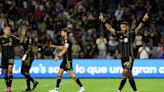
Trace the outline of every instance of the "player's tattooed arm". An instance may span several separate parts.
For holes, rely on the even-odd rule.
[[[59,53],[60,58],[62,56],[67,52],[68,48],[66,47],[62,48],[64,49]]]
[[[102,13],[101,12],[99,18],[104,25],[107,29],[108,31],[115,35],[115,29],[107,22]]]
[[[63,46],[59,46],[51,44],[49,47],[52,48],[56,48],[60,50],[61,50],[65,47]]]
[[[67,52],[69,45],[67,42],[63,47],[62,51],[54,57],[54,59],[56,62],[59,58],[60,57],[62,56]]]
[[[146,13],[143,18],[142,21],[135,30],[135,34],[136,34],[140,33],[138,32],[141,31],[143,27],[145,22],[149,19],[148,13]]]

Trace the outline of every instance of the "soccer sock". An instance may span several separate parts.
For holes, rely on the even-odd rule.
[[[126,78],[123,78],[120,84],[119,88],[120,92],[124,86],[126,82]]]
[[[56,86],[58,89],[61,82],[61,78],[62,77],[58,78],[56,84]]]
[[[6,85],[8,88],[8,76],[6,76],[4,77]]]
[[[30,80],[28,79],[26,79],[27,89],[30,89]]]
[[[26,78],[34,83],[34,79],[28,74],[25,75]]]
[[[9,75],[8,84],[9,82],[8,86],[11,87],[13,78],[13,75],[11,75],[13,74]]]
[[[130,77],[129,82],[134,91],[137,91],[135,82],[133,78],[131,78]]]
[[[77,84],[81,87],[83,86],[81,83],[79,78],[75,77],[73,79],[75,80]]]

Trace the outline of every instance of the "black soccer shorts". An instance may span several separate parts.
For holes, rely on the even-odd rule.
[[[29,72],[30,69],[32,65],[33,59],[26,59],[28,60],[22,61],[21,72]]]
[[[122,65],[123,69],[127,69],[131,71],[132,71],[132,70],[134,59],[133,57],[122,57],[121,60]]]
[[[62,62],[60,66],[61,69],[64,69],[64,71],[73,70],[72,63],[72,61],[62,61]]]
[[[13,65],[14,63],[14,59],[2,59],[1,64],[2,68],[4,69],[8,69],[8,65]]]

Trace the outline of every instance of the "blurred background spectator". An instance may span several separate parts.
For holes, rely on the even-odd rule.
[[[29,30],[33,35],[35,39],[35,48],[32,49],[35,51],[35,58],[52,58],[52,51],[49,47],[50,42],[58,45],[61,44],[60,36],[59,36],[61,28],[71,25],[72,31],[73,46],[72,48],[73,52],[73,57],[76,58],[119,58],[120,54],[118,48],[118,42],[115,37],[108,32],[100,22],[98,19],[99,12],[103,12],[110,23],[116,30],[119,30],[119,23],[122,21],[127,21],[131,26],[131,30],[134,30],[141,20],[145,12],[150,8],[150,20],[146,24],[144,28],[140,34],[136,36],[134,43],[133,43],[135,55],[136,58],[141,54],[139,48],[143,48],[143,41],[148,48],[149,48],[151,52],[148,58],[163,58],[164,54],[164,49],[163,51],[164,43],[164,0],[0,0],[0,33],[2,36],[2,30],[5,24],[9,24],[13,33],[15,34],[19,31],[22,26],[27,26]],[[16,47],[16,51],[17,55],[21,55],[21,51]],[[101,33],[104,34],[103,37],[99,37]],[[105,40],[100,40],[102,38]]]
[[[148,59],[150,55],[150,48],[145,45],[145,43],[142,43],[144,44],[140,47],[139,47],[138,51],[139,59]]]
[[[97,49],[98,47],[99,56],[97,57],[102,58],[106,58],[107,50],[107,39],[103,37],[105,36],[102,34],[100,34],[100,37],[96,39]]]

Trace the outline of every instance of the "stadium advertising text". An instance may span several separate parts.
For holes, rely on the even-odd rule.
[[[98,59],[91,60],[89,59],[79,59],[81,60],[75,59],[73,62],[73,67],[75,72],[79,77],[84,78],[120,78],[121,76],[122,71],[121,62],[120,60],[116,60]],[[135,60],[134,62],[133,73],[134,77],[139,78],[164,78],[164,62],[161,60]],[[34,60],[32,67],[30,71],[30,72],[33,77],[40,78],[55,78],[58,71],[61,60],[58,61],[60,62],[55,62],[52,60]],[[15,62],[13,70],[14,77],[23,77],[20,73],[21,65],[20,60],[15,60]],[[63,77],[66,78],[70,77],[69,76],[67,73],[64,73]],[[0,77],[3,77],[3,73],[0,68]]]

